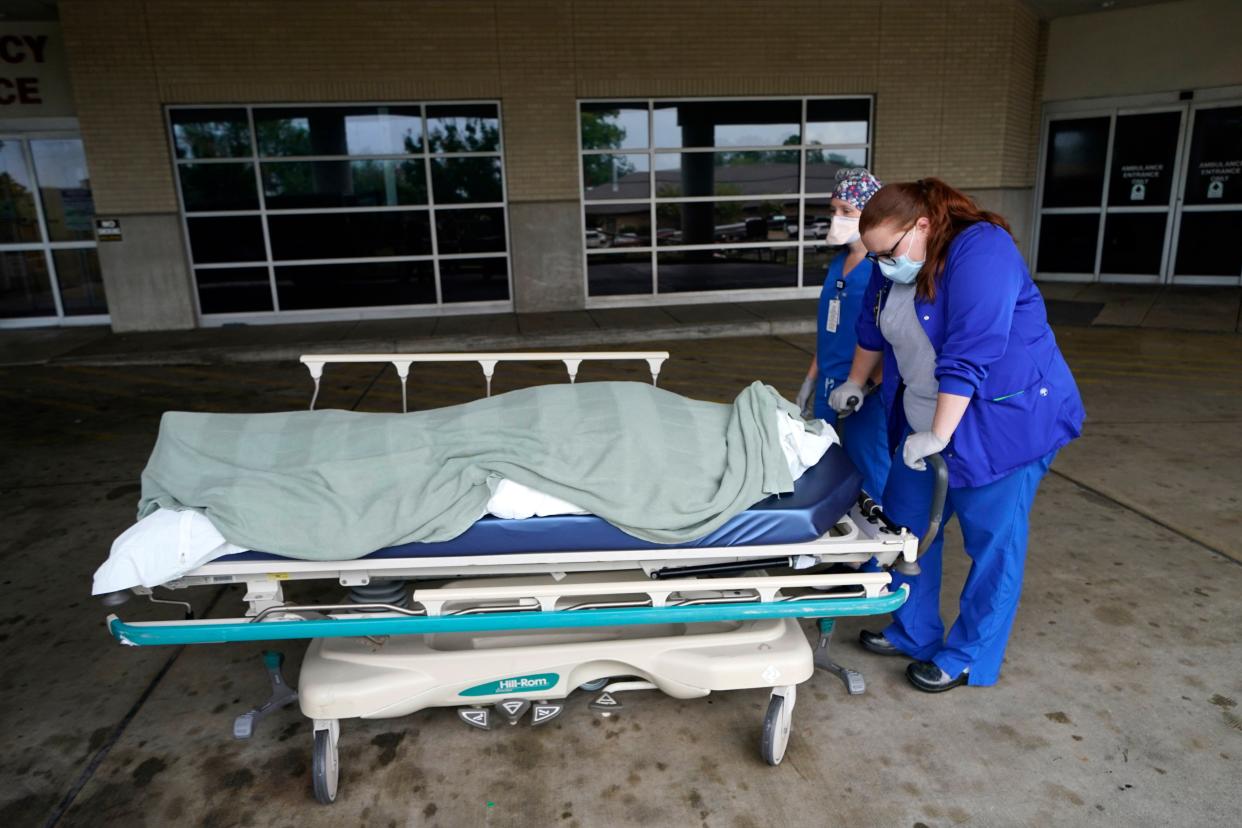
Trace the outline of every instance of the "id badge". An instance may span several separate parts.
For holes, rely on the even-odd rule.
[[[836,333],[840,322],[841,304],[840,299],[834,299],[829,301],[826,323],[826,330],[830,333]]]

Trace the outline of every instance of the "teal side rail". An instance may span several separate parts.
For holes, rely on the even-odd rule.
[[[138,646],[199,644],[257,641],[488,631],[532,630],[654,624],[757,620],[769,618],[828,618],[882,614],[898,609],[907,599],[908,587],[903,584],[898,591],[878,597],[820,598],[792,601],[659,607],[632,607],[590,610],[489,613],[475,615],[372,617],[360,614],[342,618],[253,622],[236,620],[218,621],[156,622],[126,623],[114,615],[108,618],[108,630],[123,644]]]

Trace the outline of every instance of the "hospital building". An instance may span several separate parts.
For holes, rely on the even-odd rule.
[[[0,21],[0,327],[108,325],[118,332],[321,321],[803,299],[817,297],[832,250],[824,240],[837,170],[866,165],[885,182],[940,176],[1009,219],[1032,272],[1041,281],[1227,286],[1242,285],[1242,6],[1238,0],[843,0],[770,3],[668,0],[600,4],[569,0],[3,0]]]

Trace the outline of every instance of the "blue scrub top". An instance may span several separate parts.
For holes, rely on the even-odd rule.
[[[950,243],[945,266],[932,301],[915,297],[916,313],[937,355],[936,375],[940,391],[972,398],[943,456],[949,469],[951,487],[982,487],[1050,454],[1080,435],[1085,414],[1077,386],[1047,320],[1044,303],[1011,236],[1003,228],[981,221],[960,232]],[[907,428],[901,401],[902,382],[892,347],[884,339],[877,322],[888,294],[887,281],[877,269],[867,289],[866,312],[857,317],[857,337],[863,348],[884,353],[882,397],[887,411],[890,447],[896,449]]]
[[[857,342],[856,323],[862,307],[864,295],[872,276],[874,264],[864,257],[848,274],[844,273],[844,265],[849,252],[844,249],[829,265],[818,305],[816,355],[819,373],[815,393],[816,412],[827,410],[827,396],[833,387],[845,381],[848,376]],[[828,332],[827,327],[829,304],[834,300],[841,301],[840,318],[835,332]]]

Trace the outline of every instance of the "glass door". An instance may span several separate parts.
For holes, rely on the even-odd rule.
[[[1098,272],[1099,240],[1112,122],[1112,114],[1080,115],[1052,120],[1047,125],[1041,196],[1036,228],[1037,244],[1034,269],[1039,276],[1078,281],[1092,281]]]
[[[1098,280],[1106,282],[1161,282],[1168,248],[1184,109],[1120,113],[1115,117],[1098,267]]]
[[[1242,104],[1204,104],[1193,107],[1186,158],[1184,189],[1177,213],[1176,250],[1172,265],[1172,279],[1175,283],[1196,284],[1235,285],[1242,283],[1242,187]]]
[[[1034,268],[1038,277],[1056,280],[1154,283],[1162,280],[1171,239],[1171,217],[1174,211],[1185,106],[1158,109],[1105,111],[1052,118],[1047,124]]]
[[[93,230],[94,204],[81,138],[72,134],[0,136],[0,327],[58,324],[96,324],[108,322],[107,308]]]

